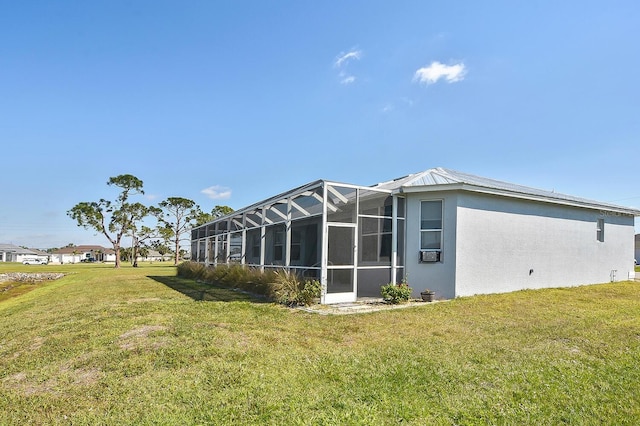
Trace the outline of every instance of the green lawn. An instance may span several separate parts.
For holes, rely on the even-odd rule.
[[[0,424],[177,424],[367,425],[390,424],[640,424],[640,283],[620,283],[464,298],[404,309],[357,315],[325,316],[281,307],[226,290],[212,288],[176,277],[174,267],[159,263],[118,269],[103,265],[28,266],[0,263],[0,272],[41,270],[69,274],[58,281],[36,284],[34,291],[0,302]]]

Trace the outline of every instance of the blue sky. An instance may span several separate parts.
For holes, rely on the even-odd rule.
[[[143,180],[146,194],[137,200],[153,205],[173,195],[193,199],[207,212],[216,205],[228,205],[236,209],[319,178],[366,185],[439,166],[496,179],[632,207],[640,208],[640,183],[637,172],[640,149],[640,47],[640,4],[636,1],[536,1],[526,2],[328,1],[16,1],[0,0],[0,153],[3,181],[0,187],[0,242],[41,248],[56,247],[69,243],[109,245],[104,237],[78,227],[65,213],[78,202],[115,198],[116,191],[105,184],[110,177],[129,172]]]

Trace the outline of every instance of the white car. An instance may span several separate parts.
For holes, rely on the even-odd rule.
[[[48,263],[47,260],[35,258],[26,258],[21,262],[24,264],[41,264],[45,265]]]

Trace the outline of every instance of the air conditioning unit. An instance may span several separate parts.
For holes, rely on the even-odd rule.
[[[422,263],[439,262],[441,257],[441,252],[435,251],[420,251],[419,256],[419,261]]]

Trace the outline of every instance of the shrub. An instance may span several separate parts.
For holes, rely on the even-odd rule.
[[[381,291],[382,296],[385,301],[394,304],[407,302],[411,296],[412,290],[404,280],[397,284],[392,282],[386,285],[382,286]]]
[[[290,306],[304,305],[307,306],[313,303],[314,298],[319,297],[321,292],[321,286],[318,280],[309,280],[301,281],[298,275],[288,271],[283,270],[275,272],[275,279],[272,285],[272,297],[276,302]]]
[[[191,261],[180,263],[177,267],[177,275],[187,278],[202,279],[206,271],[206,267],[202,264]]]
[[[276,273],[272,270],[268,270],[262,271],[258,268],[245,268],[246,280],[244,289],[253,292],[267,296],[271,296],[272,292],[272,284],[276,278]]]
[[[196,262],[184,262],[178,266],[178,275],[187,278],[191,278],[222,287],[229,288],[238,288],[249,292],[266,296],[279,303],[291,306],[312,304],[314,299],[320,296],[321,290],[320,281],[310,280],[301,281],[297,274],[282,270],[278,271],[270,270],[262,271],[257,268],[253,268],[240,265],[219,265],[215,267],[208,267]]]
[[[202,280],[208,283],[227,288],[237,288],[263,295],[270,295],[270,290],[269,284],[273,279],[273,272],[261,272],[259,269],[247,267],[240,265],[219,265],[215,267],[207,267],[205,271],[202,275]]]
[[[248,276],[247,269],[240,265],[222,265],[223,273],[220,277],[218,281],[225,287],[234,288],[240,288],[245,289],[248,281]]]
[[[317,280],[305,280],[302,289],[301,289],[298,301],[306,306],[308,306],[314,303],[314,299],[319,298],[321,294],[321,283]]]
[[[276,278],[272,286],[271,293],[272,298],[279,303],[287,305],[291,305],[300,284],[298,277],[294,274],[286,271],[278,271],[276,274]]]

